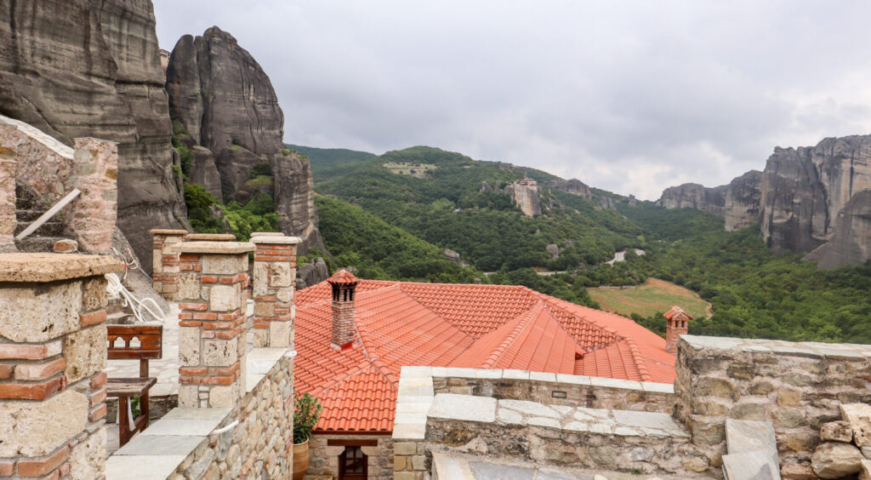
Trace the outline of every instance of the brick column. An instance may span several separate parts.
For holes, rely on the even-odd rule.
[[[153,289],[169,301],[178,301],[179,254],[172,247],[182,242],[188,232],[184,230],[164,229],[154,229],[149,232],[153,235]]]
[[[270,236],[259,235],[251,238],[256,247],[255,251],[253,275],[254,317],[254,347],[273,347],[284,348],[292,346],[291,335],[295,310],[293,299],[296,265],[296,246],[301,241],[298,237]]]
[[[236,406],[244,393],[246,341],[246,304],[243,286],[248,282],[248,252],[254,251],[254,245],[249,243],[210,241],[186,241],[174,247],[180,253],[179,296],[180,300],[179,359],[180,386],[178,401],[180,407],[214,408]]]
[[[106,362],[108,341],[105,323],[107,299],[105,274],[121,272],[124,268],[117,260],[107,257],[76,255],[33,254],[0,254],[0,477],[79,478],[102,478],[106,454],[104,425],[106,412]]]
[[[117,216],[118,143],[92,138],[76,138],[74,158],[75,172],[75,187],[83,192],[71,204],[71,217],[67,221],[68,228],[75,234],[81,248],[85,251],[99,253],[110,253]]]
[[[7,251],[15,251],[16,249],[14,242],[14,232],[17,225],[16,212],[16,197],[15,186],[17,167],[17,154],[14,150],[0,146],[0,252]]]

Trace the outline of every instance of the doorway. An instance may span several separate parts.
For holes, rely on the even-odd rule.
[[[347,446],[339,458],[339,480],[367,480],[367,468],[368,458],[362,451],[361,446]]]

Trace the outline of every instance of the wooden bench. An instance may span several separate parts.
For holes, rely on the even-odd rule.
[[[136,433],[147,429],[149,421],[149,389],[156,384],[157,379],[149,377],[149,360],[162,359],[162,325],[107,325],[108,333],[108,360],[140,360],[140,376],[136,378],[109,378],[107,382],[107,393],[109,398],[119,398],[118,410],[120,446],[124,446],[132,437]],[[140,414],[133,419],[134,428],[130,429],[130,420],[128,416],[128,401],[137,396],[140,400]],[[138,340],[139,346],[132,345],[134,339]]]

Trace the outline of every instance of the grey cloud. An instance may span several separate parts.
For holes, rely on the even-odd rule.
[[[258,59],[272,79],[286,116],[285,141],[316,146],[354,148],[377,152],[423,144],[459,151],[475,158],[504,161],[541,168],[566,177],[575,177],[600,188],[653,199],[666,187],[686,180],[717,186],[752,168],[760,169],[775,146],[812,145],[826,136],[868,133],[871,128],[871,65],[867,53],[871,32],[865,24],[871,4],[857,2],[767,1],[706,2],[442,1],[402,2],[398,1],[154,0],[161,43],[169,50],[181,34],[199,34],[213,24],[230,32]]]

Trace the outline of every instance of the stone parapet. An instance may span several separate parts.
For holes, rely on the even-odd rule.
[[[0,144],[0,252],[16,251],[14,240],[14,232],[17,225],[16,212],[16,193],[17,155],[16,151]],[[0,126],[0,128],[11,128]]]
[[[102,274],[122,272],[124,266],[113,258],[82,255],[0,254],[0,440],[0,476],[49,478],[100,478],[104,470],[105,449],[106,381],[105,369],[108,340],[106,328],[107,282]]]
[[[253,250],[253,244],[230,242],[204,242],[182,242],[173,248],[180,252],[179,295],[179,407],[230,408],[238,405],[246,384],[245,376],[246,330],[247,307],[243,287],[248,282],[248,252]]]
[[[294,290],[296,266],[296,247],[300,240],[296,237],[274,236],[258,236],[251,239],[255,246],[253,273],[254,326],[254,347],[293,347],[293,322],[295,314],[294,297]]]
[[[871,403],[871,346],[804,342],[798,343],[780,341],[703,337],[686,335],[681,337],[678,348],[675,416],[688,425],[693,436],[693,443],[708,456],[712,466],[720,467],[722,454],[726,453],[725,418],[773,422],[776,434],[778,451],[784,471],[807,470],[815,447],[820,443],[820,428],[825,423],[841,419],[839,405],[849,403]]]
[[[179,252],[172,247],[184,241],[184,237],[189,233],[185,230],[165,229],[156,229],[149,231],[153,236],[153,263],[152,270],[153,288],[166,299],[172,301],[178,301],[179,277]]]

